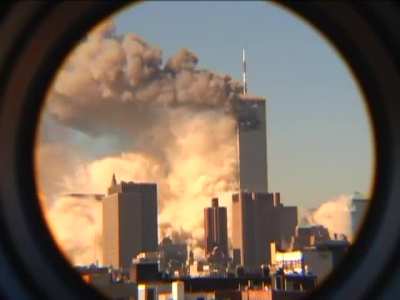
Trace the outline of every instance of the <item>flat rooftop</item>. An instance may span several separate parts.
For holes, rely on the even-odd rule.
[[[254,95],[247,94],[245,95],[240,95],[239,99],[246,101],[266,101],[266,98],[264,97],[262,97]]]

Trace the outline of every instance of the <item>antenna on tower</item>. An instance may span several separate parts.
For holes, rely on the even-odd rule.
[[[245,95],[247,94],[247,90],[246,73],[246,63],[245,54],[245,50],[243,47],[242,58],[242,71],[243,87],[243,95]]]

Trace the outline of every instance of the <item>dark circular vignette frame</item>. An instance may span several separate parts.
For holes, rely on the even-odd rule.
[[[0,14],[0,125],[0,165],[3,169],[0,185],[0,298],[29,299],[100,299],[101,295],[83,282],[61,254],[52,239],[41,214],[34,178],[34,156],[32,150],[35,144],[36,126],[40,116],[40,108],[50,82],[65,57],[81,37],[98,21],[125,6],[127,2],[76,2],[49,3],[41,2],[21,2],[5,5]],[[400,33],[395,32],[400,26],[400,7],[393,2],[351,4],[344,2],[280,2],[279,4],[305,19],[316,27],[336,48],[351,68],[361,86],[369,108],[375,141],[376,171],[373,200],[364,225],[355,244],[341,264],[320,288],[311,293],[311,299],[349,299],[380,298],[385,283],[389,282],[391,273],[400,266],[399,258],[395,251],[400,248],[400,217],[396,216],[400,208],[400,180],[400,136],[396,131],[400,126]]]

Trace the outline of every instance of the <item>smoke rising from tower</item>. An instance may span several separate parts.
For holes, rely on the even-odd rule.
[[[81,264],[101,260],[101,203],[92,197],[81,199],[65,194],[76,193],[105,193],[113,173],[117,174],[118,180],[151,181],[158,183],[160,236],[169,236],[178,241],[186,240],[200,253],[203,232],[202,223],[202,209],[209,204],[210,199],[219,193],[237,190],[234,102],[243,93],[247,93],[245,54],[243,50],[243,85],[227,76],[197,69],[198,57],[188,49],[182,49],[163,64],[162,51],[135,34],[116,35],[112,22],[104,22],[83,39],[61,68],[48,95],[44,111],[36,149],[38,182],[46,217],[61,248],[74,263]],[[326,225],[331,232],[346,233],[348,222],[347,200],[331,201],[309,215],[308,222]],[[230,197],[220,204],[230,207]]]
[[[189,50],[183,49],[163,63],[161,50],[151,45],[135,34],[117,36],[112,22],[107,21],[88,34],[68,58],[59,72],[48,94],[37,151],[39,189],[46,195],[41,199],[49,209],[47,214],[54,233],[61,246],[68,244],[69,248],[64,250],[74,263],[92,263],[90,252],[94,252],[90,245],[93,239],[85,239],[79,230],[74,230],[74,235],[67,234],[75,218],[81,218],[89,232],[84,234],[96,236],[95,240],[100,241],[98,219],[90,214],[99,204],[92,199],[86,199],[85,205],[60,195],[77,192],[104,193],[114,172],[119,179],[125,180],[157,182],[159,194],[159,223],[177,230],[181,227],[191,233],[193,241],[202,237],[202,208],[208,204],[210,198],[221,192],[236,190],[235,121],[232,104],[242,92],[241,84],[224,75],[220,75],[204,70],[197,69],[198,57]],[[98,154],[90,144],[85,146],[79,141],[100,141],[106,141],[102,145],[112,143],[113,148]]]

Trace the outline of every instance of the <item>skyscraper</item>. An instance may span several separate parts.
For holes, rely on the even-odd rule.
[[[267,156],[267,145],[266,122],[266,107],[265,98],[243,95],[235,104],[236,115],[237,119],[237,144],[238,166],[238,175],[239,187],[241,191],[265,193],[268,193]]]
[[[257,193],[241,192],[232,196],[232,241],[235,261],[250,270],[259,269],[262,264],[267,264],[271,262],[270,251],[270,243],[274,242],[278,244],[294,235],[297,224],[297,207],[286,207],[281,204],[279,200],[279,193]]]
[[[248,90],[246,78],[246,62],[245,51],[243,48],[242,61],[243,93],[234,104],[237,121],[237,143],[238,165],[238,172],[239,190],[249,192],[268,193],[267,151],[266,115],[266,105],[265,98],[248,95],[247,90]]]
[[[218,202],[218,198],[212,198],[212,207],[204,208],[204,221],[205,243],[205,251],[207,256],[213,251],[214,247],[218,247],[221,250],[225,257],[228,257],[228,247],[227,224],[227,207],[219,207]]]
[[[129,268],[132,258],[141,252],[153,251],[157,251],[158,239],[157,212],[157,184],[149,183],[122,182],[118,185],[114,174],[113,174],[111,185],[108,189],[108,194],[103,200],[103,264],[112,266],[115,268]]]
[[[234,258],[239,260],[235,262],[242,265],[247,269],[253,270],[258,269],[261,265],[266,263],[269,259],[267,251],[270,243],[275,239],[275,232],[273,224],[277,222],[273,212],[273,201],[270,194],[264,193],[265,194],[257,193],[241,192],[232,196],[232,241],[234,252]]]
[[[270,263],[270,242],[282,243],[282,241],[288,240],[294,235],[297,224],[297,207],[286,207],[280,204],[280,193],[269,193],[268,184],[267,159],[267,127],[265,98],[247,95],[246,68],[245,54],[243,49],[243,93],[235,103],[235,110],[237,122],[237,142],[239,193],[232,195],[232,240],[234,261],[251,270],[259,269],[262,264]]]
[[[369,202],[368,201],[363,195],[357,192],[356,192],[352,195],[351,200],[351,211],[351,236],[348,237],[352,240],[354,240],[358,232],[365,216],[366,210],[367,212]]]

